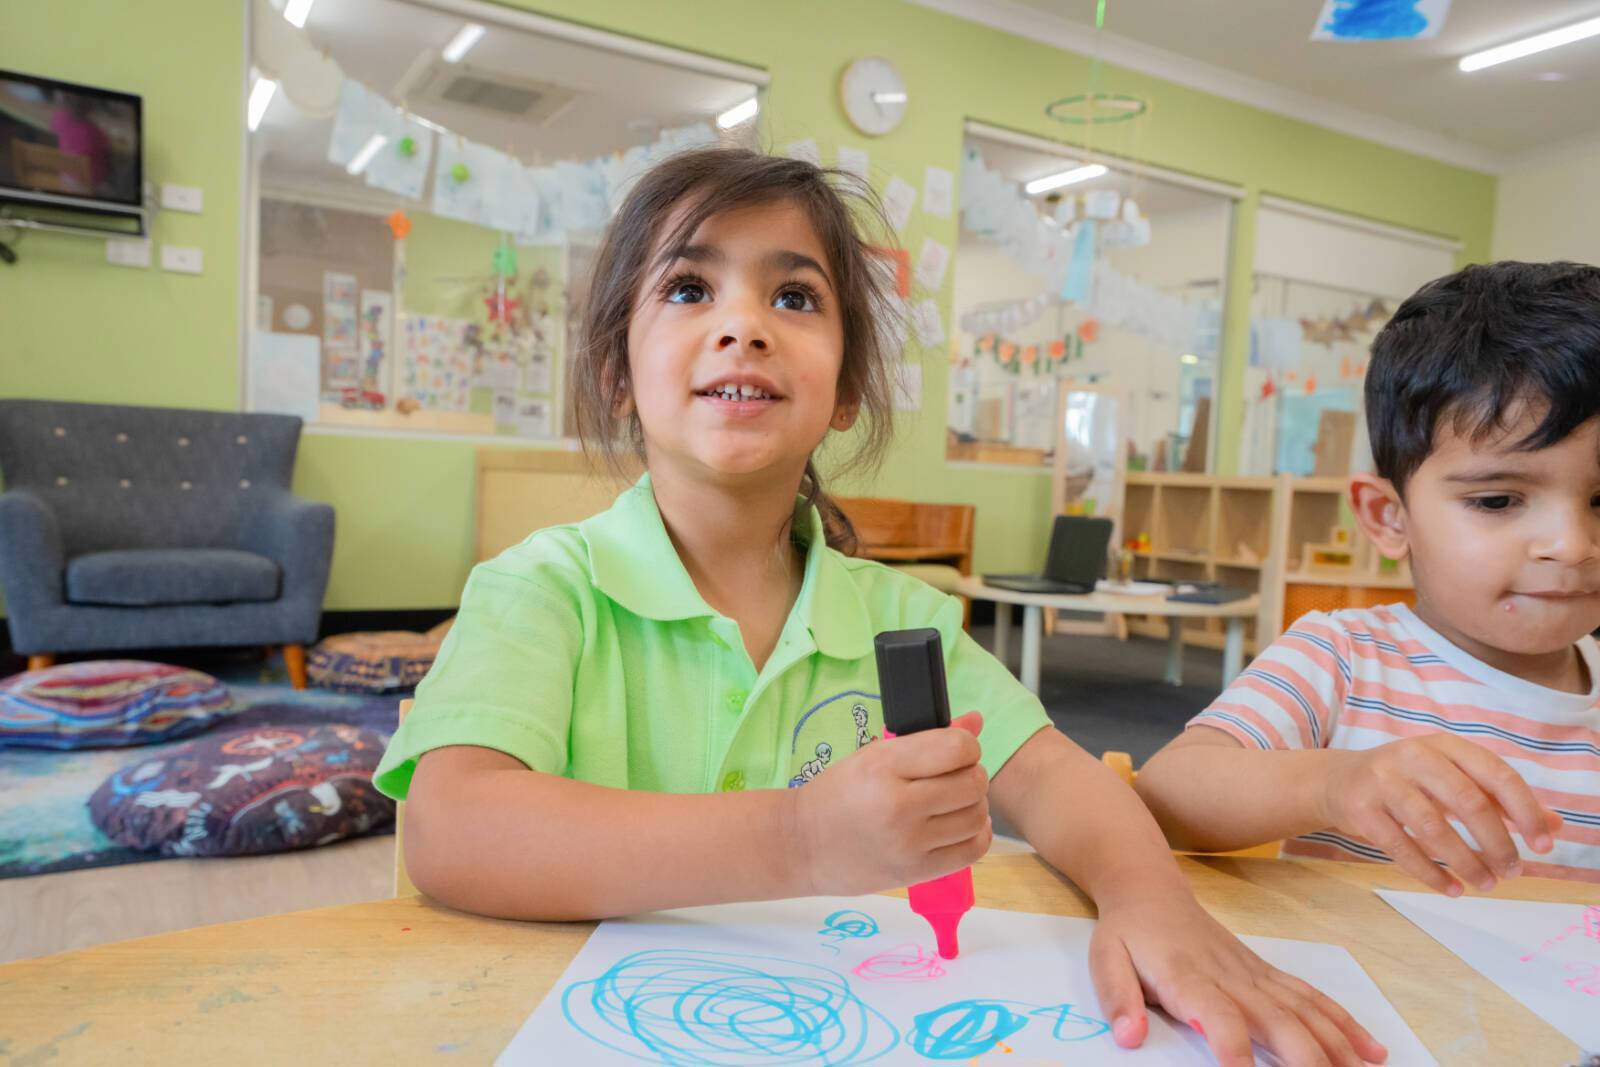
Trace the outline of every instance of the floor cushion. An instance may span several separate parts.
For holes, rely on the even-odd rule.
[[[144,607],[174,605],[274,601],[280,594],[280,569],[275,562],[259,554],[231,549],[137,549],[90,553],[72,558],[66,565],[66,598],[70,603]]]
[[[431,668],[450,623],[446,622],[423,634],[406,631],[360,632],[332,636],[317,644],[308,655],[306,674],[313,685],[342,691],[382,693],[413,689]]]
[[[210,734],[124,767],[105,780],[89,799],[90,818],[110,838],[123,846],[175,856],[228,856],[278,852],[324,844],[388,826],[394,820],[395,802],[377,791],[370,780],[390,735],[347,724],[334,723],[310,726],[262,727]]]
[[[173,740],[208,728],[236,712],[226,684],[197,670],[135,660],[103,660],[77,662],[26,672],[0,680],[0,745],[62,749],[141,745]]]

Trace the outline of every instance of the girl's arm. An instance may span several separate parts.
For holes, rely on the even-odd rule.
[[[1340,753],[1321,749],[1277,751],[1248,750],[1225,731],[1198,725],[1185,731],[1148,761],[1139,774],[1134,786],[1174,848],[1202,851],[1229,851],[1328,828],[1332,821],[1325,807],[1327,772]]]
[[[408,875],[423,893],[458,909],[503,918],[554,921],[602,918],[665,908],[807,894],[804,867],[794,861],[795,834],[792,790],[761,790],[713,794],[646,793],[604,787],[533,771],[511,756],[484,747],[455,746],[433,750],[419,759],[407,800],[403,841]]]
[[[1119,1045],[1135,1048],[1147,1034],[1146,1002],[1154,1003],[1203,1034],[1222,1067],[1250,1067],[1252,1038],[1295,1065],[1382,1062],[1387,1052],[1346,1011],[1307,983],[1267,965],[1198,905],[1149,812],[1115,774],[1054,729],[1037,731],[1002,767],[992,785],[993,802],[1047,860],[1094,897],[1100,915],[1090,946],[1090,968],[1102,1010]]]
[[[532,771],[510,755],[480,747],[458,746],[431,750],[418,761],[408,795],[404,840],[407,871],[420,890],[450,906],[496,917],[547,920],[592,919],[685,906],[823,894],[853,895],[911,884],[976,862],[989,848],[988,779],[979,762],[979,716],[966,716],[952,728],[867,746],[800,789],[767,789],[711,794],[652,793],[603,787]]]

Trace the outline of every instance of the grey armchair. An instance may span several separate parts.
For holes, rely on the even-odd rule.
[[[159,647],[249,645],[282,646],[293,684],[305,686],[304,646],[316,637],[331,561],[334,532],[333,508],[292,496],[289,488],[302,421],[290,416],[0,399],[0,577],[14,650],[29,656],[30,669],[50,665],[58,653]]]

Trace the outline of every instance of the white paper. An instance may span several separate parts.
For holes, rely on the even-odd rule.
[[[927,214],[940,217],[951,217],[953,206],[953,175],[948,169],[931,166],[925,168],[923,196],[923,209]]]
[[[918,282],[929,291],[936,292],[942,288],[950,257],[950,248],[941,242],[929,238],[924,240],[921,246],[915,272]]]
[[[400,381],[397,386],[398,394],[414,398],[424,410],[467,411],[469,404],[469,390],[472,373],[472,356],[464,342],[466,322],[438,316],[412,315],[405,317]]]
[[[1600,1048],[1600,906],[1466,897],[1452,899],[1438,894],[1377,890],[1380,897],[1474,969],[1584,1049]]]
[[[393,296],[389,291],[362,290],[360,297],[360,371],[362,388],[384,393],[385,365],[393,333],[392,322]]]
[[[784,148],[784,155],[794,159],[810,163],[815,166],[821,166],[821,157],[817,142],[812,137],[788,143]]]
[[[317,422],[319,415],[320,391],[320,343],[315,335],[255,331],[252,338],[249,387],[249,411],[298,415],[307,423]]]
[[[921,409],[922,401],[922,364],[913,362],[902,362],[894,365],[895,370],[893,403],[896,411],[917,411]]]
[[[864,180],[868,179],[869,161],[869,154],[867,150],[844,145],[839,145],[837,155],[839,169]]]
[[[948,1062],[966,1065],[994,1050],[994,1066],[1071,1063],[1075,1067],[1172,1067],[1214,1064],[1201,1036],[1153,1011],[1147,1040],[1138,1051],[1118,1049],[1100,1012],[1086,962],[1093,920],[976,908],[960,925],[961,954],[943,961],[932,952],[930,927],[901,900],[883,897],[818,898],[685,909],[602,923],[495,1062],[506,1067],[537,1064],[629,1065],[872,1064],[877,1067]],[[1335,946],[1247,936],[1246,943],[1270,962],[1316,985],[1341,1003],[1390,1050],[1390,1067],[1432,1067],[1434,1060],[1347,951]]]
[[[380,130],[389,138],[365,168],[364,174],[367,185],[413,199],[421,199],[431,165],[435,132],[396,108],[385,106],[380,117]],[[401,142],[409,136],[415,148],[410,156],[404,155],[400,149]]]
[[[1115,189],[1095,189],[1085,191],[1083,195],[1083,204],[1085,217],[1100,220],[1108,220],[1117,218],[1120,210],[1121,194]]]
[[[517,399],[514,425],[519,436],[538,438],[547,438],[553,436],[552,421],[552,406],[547,399],[522,396]]]
[[[328,161],[344,168],[374,135],[381,132],[382,112],[387,106],[384,100],[353,79],[346,78],[340,86],[337,108],[327,154]]]
[[[895,230],[903,230],[908,223],[916,201],[917,193],[916,188],[897,176],[893,176],[890,181],[882,197],[884,209],[888,220]]]
[[[932,298],[919,301],[911,311],[912,328],[920,345],[925,348],[933,348],[942,344],[946,338],[942,318],[937,304]]]
[[[508,157],[482,145],[455,137],[440,137],[436,152],[436,161],[433,183],[433,214],[476,224],[484,224],[487,199],[491,191],[500,186],[503,162]],[[452,173],[458,163],[466,167],[466,180],[457,180]]]
[[[324,385],[331,389],[354,387],[359,384],[358,335],[358,282],[356,276],[337,272],[325,271],[323,275],[323,329]]]
[[[1417,0],[1412,4],[1398,4],[1390,0],[1325,0],[1311,35],[1313,41],[1363,41],[1393,39],[1422,39],[1436,37],[1448,13],[1451,0]]]

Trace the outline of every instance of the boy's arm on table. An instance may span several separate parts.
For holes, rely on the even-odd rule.
[[[1174,848],[1201,851],[1228,851],[1327,828],[1332,823],[1326,808],[1326,773],[1339,754],[1324,750],[1250,750],[1224,730],[1201,725],[1189,728],[1149,760],[1136,777],[1134,787]]]
[[[1199,906],[1149,811],[1119,777],[1057,731],[1048,727],[1037,732],[1002,766],[991,787],[992,802],[1043,856],[1094,898],[1100,915],[1090,945],[1090,969],[1102,1010],[1120,1046],[1138,1046],[1147,1033],[1147,1000],[1200,1031],[1223,1067],[1247,1067],[1254,1062],[1250,1040],[1258,1040],[1290,1064],[1320,1064],[1383,1061],[1386,1052],[1343,1008],[1307,983],[1267,965]]]

